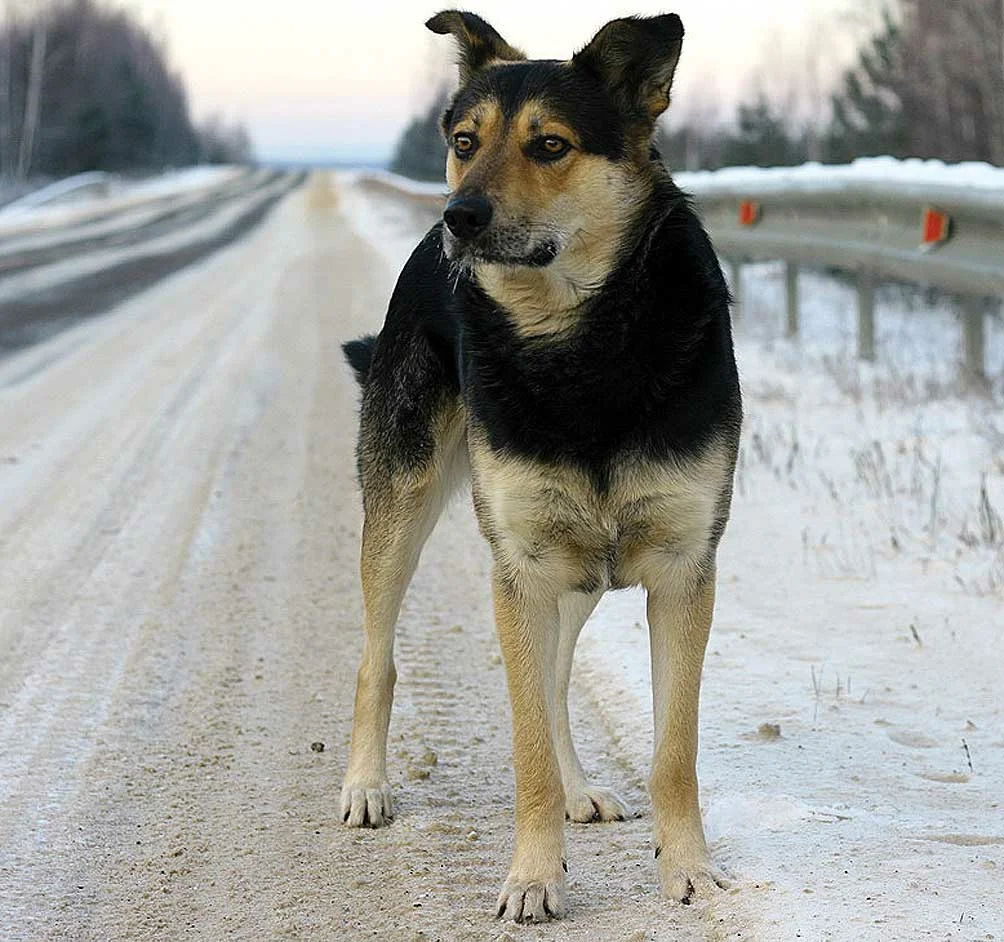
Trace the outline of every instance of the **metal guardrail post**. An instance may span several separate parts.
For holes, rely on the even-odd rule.
[[[968,385],[981,386],[986,382],[985,365],[985,318],[988,306],[988,298],[970,296],[963,299],[961,303],[962,310],[963,334],[964,368]]]
[[[733,307],[733,320],[736,321],[740,320],[742,316],[742,305],[743,301],[742,292],[742,275],[743,263],[738,259],[730,259],[728,264],[730,287],[734,302]]]
[[[865,269],[859,271],[857,277],[858,348],[858,357],[863,360],[870,361],[876,361],[875,327],[875,289],[876,277],[873,271]]]
[[[798,336],[799,330],[798,276],[799,272],[798,264],[791,262],[786,262],[785,267],[786,295],[786,336],[790,338]]]

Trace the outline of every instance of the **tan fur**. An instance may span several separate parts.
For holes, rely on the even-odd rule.
[[[461,160],[451,151],[447,164],[447,182],[452,192],[477,191],[492,201],[498,222],[527,221],[531,228],[561,232],[566,247],[552,264],[540,269],[475,263],[475,275],[485,291],[511,314],[518,332],[527,337],[555,334],[575,325],[582,303],[598,291],[618,261],[620,237],[651,190],[646,161],[614,163],[602,157],[580,152],[574,132],[537,102],[529,101],[511,121],[505,122],[496,103],[480,102],[454,129],[454,133],[477,132],[481,147],[470,160]],[[552,164],[541,164],[527,158],[522,148],[535,137],[553,135],[569,140],[574,147],[563,159]]]
[[[495,451],[459,405],[439,422],[434,461],[411,477],[385,470],[362,478],[366,511],[362,562],[366,639],[358,686],[348,774],[341,799],[347,823],[383,825],[392,813],[384,759],[394,678],[392,629],[418,554],[462,467],[470,470],[476,519],[492,550],[495,617],[511,701],[516,792],[515,839],[511,869],[498,899],[498,913],[521,922],[562,915],[566,905],[563,820],[614,820],[630,814],[616,793],[588,782],[572,741],[567,700],[574,651],[580,630],[605,590],[641,584],[647,591],[652,663],[655,746],[650,783],[660,875],[667,894],[686,901],[701,881],[723,882],[708,857],[698,803],[696,764],[700,677],[714,606],[715,553],[730,504],[735,444],[717,439],[694,457],[656,461],[628,453],[617,456],[602,486],[573,465],[537,461]],[[473,276],[524,337],[550,337],[575,326],[586,303],[632,248],[628,235],[652,190],[655,172],[649,153],[653,120],[667,105],[680,42],[637,74],[630,39],[640,27],[630,19],[606,25],[588,46],[593,64],[617,95],[633,93],[622,161],[584,153],[574,131],[540,101],[530,100],[510,119],[492,99],[480,100],[447,131],[477,137],[478,147],[462,160],[450,148],[446,175],[453,199],[484,198],[493,210],[487,239],[465,246],[457,218],[443,229],[443,253],[455,264],[473,264]],[[434,32],[452,32],[461,44],[461,82],[477,67],[504,65],[523,55],[458,11],[445,11],[428,22]],[[572,148],[558,160],[530,159],[527,144],[550,135],[568,141]]]
[[[525,857],[538,860],[538,873],[553,873],[558,844],[553,836],[560,779],[566,813],[580,820],[622,817],[627,811],[612,791],[588,787],[572,744],[567,715],[568,674],[577,633],[604,589],[639,584],[648,589],[656,734],[651,789],[664,887],[679,900],[690,896],[692,879],[709,872],[720,882],[707,853],[697,800],[697,715],[701,668],[714,605],[714,534],[730,490],[734,455],[725,444],[714,444],[692,461],[656,463],[625,459],[613,473],[608,491],[601,494],[580,470],[564,465],[550,465],[494,453],[480,430],[472,429],[468,436],[476,513],[495,558],[497,626],[506,662],[513,710],[517,797],[516,846],[513,874],[526,873]],[[505,911],[525,880],[511,876],[499,900]],[[554,892],[564,893],[561,879]],[[578,586],[585,594],[571,595]]]
[[[512,713],[514,770],[516,783],[515,842],[510,872],[500,894],[497,906],[499,914],[520,920],[525,899],[533,886],[552,915],[564,914],[566,891],[563,824],[565,805],[560,769],[555,749],[556,729],[556,691],[554,665],[557,656],[559,621],[557,598],[533,581],[510,579],[500,567],[496,567],[493,583],[497,631],[505,663]]]
[[[665,578],[649,590],[648,602],[655,733],[653,762],[649,783],[654,819],[654,835],[662,884],[667,894],[678,900],[689,900],[702,883],[712,882],[723,888],[727,884],[721,872],[713,865],[705,841],[700,811],[696,767],[698,743],[698,710],[702,667],[714,609],[715,582],[713,569],[695,584],[677,583]]]
[[[560,629],[556,669],[556,702],[557,716],[556,749],[565,799],[565,814],[571,821],[581,822],[623,820],[633,814],[622,799],[610,788],[589,783],[575,749],[571,731],[568,704],[568,694],[575,649],[580,631],[602,596],[602,592],[567,592],[559,598]]]
[[[364,649],[358,674],[348,766],[342,788],[341,807],[344,820],[351,826],[381,826],[394,816],[391,795],[386,773],[386,744],[396,673],[393,661],[394,628],[403,598],[423,547],[449,497],[468,474],[464,432],[464,413],[459,404],[441,415],[435,431],[436,449],[432,460],[418,473],[371,474],[363,479],[365,510],[360,567],[364,606]]]
[[[500,563],[515,576],[538,572],[560,591],[582,585],[605,589],[641,584],[650,587],[667,581],[688,583],[701,576],[723,494],[728,489],[732,471],[731,450],[722,443],[709,447],[701,457],[688,462],[650,463],[625,457],[614,470],[606,493],[600,493],[584,472],[567,465],[548,465],[492,452],[477,430],[470,437],[475,504],[481,526]]]

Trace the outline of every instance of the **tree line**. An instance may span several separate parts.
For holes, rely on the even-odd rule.
[[[63,176],[93,170],[122,172],[155,170],[201,162],[244,162],[251,158],[251,144],[245,129],[212,118],[199,128],[193,123],[184,81],[170,66],[164,44],[130,13],[108,6],[100,0],[33,0],[29,7],[9,8],[0,25],[0,179],[22,181],[32,175]]]
[[[656,146],[673,169],[715,169],[725,166],[791,166],[811,160],[841,164],[861,156],[880,156],[936,158],[947,162],[982,161],[1004,166],[1004,0],[896,0],[882,10],[878,29],[863,44],[852,67],[846,70],[815,117],[799,120],[789,102],[776,100],[762,90],[738,105],[730,121],[716,121],[696,107],[678,117],[671,107],[667,122],[658,129]],[[394,171],[421,179],[442,180],[445,149],[437,124],[447,94],[444,90],[426,113],[411,121],[399,141],[391,164]]]

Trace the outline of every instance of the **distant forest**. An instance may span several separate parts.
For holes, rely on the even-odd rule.
[[[808,109],[793,107],[802,87],[813,84],[782,56],[771,65],[788,88],[788,94],[760,90],[724,120],[716,118],[713,103],[692,101],[679,112],[673,106],[658,130],[656,144],[669,165],[678,170],[716,169],[727,165],[786,166],[813,160],[840,164],[861,156],[940,158],[946,162],[983,161],[1004,166],[1004,2],[998,0],[893,0],[882,11],[879,27],[859,51],[856,63],[845,72],[837,88]],[[392,161],[392,170],[419,179],[442,180],[446,148],[437,124],[447,96],[445,89],[425,114],[416,118],[403,132]]]
[[[169,65],[164,45],[131,14],[96,0],[31,0],[30,4],[11,4],[0,22],[0,180],[19,182],[33,176],[64,176],[85,171],[147,171],[202,162],[245,162],[251,158],[251,143],[245,130],[214,117],[200,126],[193,124],[183,79]]]

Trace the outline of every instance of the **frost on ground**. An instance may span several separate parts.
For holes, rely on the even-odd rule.
[[[987,342],[991,388],[987,395],[965,395],[958,381],[962,332],[949,303],[893,286],[880,291],[877,303],[879,362],[872,367],[855,360],[854,291],[836,279],[807,274],[801,278],[802,338],[782,341],[784,274],[777,264],[746,268],[743,317],[736,334],[747,411],[732,519],[720,552],[718,610],[705,668],[700,769],[706,821],[715,854],[737,877],[734,889],[705,905],[713,939],[1002,939],[1004,859],[1004,657],[1004,333],[999,320],[991,322]],[[647,636],[640,592],[609,593],[583,633],[577,671],[633,765],[643,768],[652,749]],[[412,209],[347,186],[344,208],[395,270],[402,264],[421,229]]]
[[[1000,938],[1004,925],[1001,884],[1004,873],[1004,697],[1004,525],[1004,420],[1002,411],[1004,360],[999,322],[989,344],[993,389],[988,396],[965,397],[958,386],[961,329],[947,303],[928,305],[918,293],[891,287],[881,293],[878,311],[880,361],[872,367],[854,360],[854,290],[823,276],[802,276],[803,337],[796,342],[780,340],[784,271],[768,264],[745,271],[746,311],[736,333],[747,410],[732,519],[720,552],[718,608],[704,675],[700,772],[708,831],[716,854],[738,877],[737,890],[712,904],[726,938],[789,939]],[[580,664],[641,761],[651,748],[644,600],[634,592],[608,596],[585,631]]]

